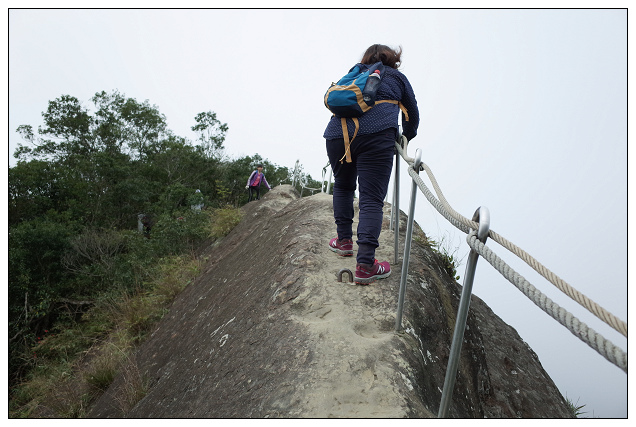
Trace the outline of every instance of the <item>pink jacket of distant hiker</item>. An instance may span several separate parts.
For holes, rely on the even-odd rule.
[[[252,187],[256,186],[260,187],[261,183],[263,183],[264,182],[268,189],[271,190],[271,188],[266,179],[264,174],[260,172],[260,179],[257,178],[259,178],[259,174],[257,170],[254,170],[248,179],[247,184],[248,186]]]

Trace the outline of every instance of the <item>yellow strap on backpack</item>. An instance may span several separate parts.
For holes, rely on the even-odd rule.
[[[346,163],[351,163],[352,162],[350,150],[350,145],[353,140],[356,136],[359,128],[359,122],[357,118],[351,118],[354,122],[355,128],[354,134],[350,142],[349,138],[346,120],[343,116],[341,119],[341,124],[343,132],[344,141],[345,149],[345,153],[341,159],[340,158],[340,163],[343,163],[343,160],[346,156]]]
[[[353,137],[349,140],[348,130],[346,120],[343,116],[341,119],[341,123],[343,134],[345,149],[345,153],[340,160],[341,164],[346,157],[347,164],[352,162],[350,150],[350,146],[356,136],[359,129],[359,122],[357,118],[352,118],[355,126]],[[388,103],[397,104],[404,115],[406,121],[409,121],[408,113],[406,109],[401,102],[394,100],[380,100],[375,102],[376,104],[381,103]]]

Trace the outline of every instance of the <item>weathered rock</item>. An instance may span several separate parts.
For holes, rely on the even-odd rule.
[[[122,412],[120,403],[127,379],[121,374],[93,407],[90,417],[229,417],[252,418],[277,417],[435,417],[438,410],[461,287],[443,269],[441,259],[426,245],[419,227],[413,243],[403,321],[405,332],[394,332],[401,265],[392,265],[392,276],[365,287],[337,280],[336,275],[343,268],[355,269],[355,258],[338,257],[326,247],[335,233],[330,196],[322,194],[300,199],[290,186],[279,186],[259,200],[244,206],[245,219],[218,245],[207,249],[203,255],[210,258],[201,276],[181,293],[149,339],[139,349],[134,360],[148,387],[148,393],[127,414]],[[566,402],[528,345],[478,298],[473,295],[450,416],[466,418],[497,417],[569,417]],[[388,229],[388,210],[377,258],[393,261],[393,233]]]

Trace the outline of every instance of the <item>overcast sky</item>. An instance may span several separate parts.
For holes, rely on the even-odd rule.
[[[321,101],[327,88],[357,62],[368,45],[379,43],[403,47],[403,73],[409,78],[417,97],[421,119],[418,136],[410,142],[409,155],[421,148],[424,162],[432,169],[450,204],[467,218],[481,205],[490,208],[491,228],[531,254],[561,278],[627,322],[627,10],[548,10],[284,10],[97,10],[51,9],[9,11],[8,162],[21,138],[15,131],[20,124],[39,126],[49,101],[66,94],[79,98],[88,108],[95,92],[114,90],[157,106],[175,134],[195,140],[191,127],[198,112],[213,111],[229,128],[225,145],[228,157],[258,154],[278,165],[292,167],[297,159],[316,180],[327,162],[323,132],[330,114]],[[595,417],[626,417],[627,413],[627,376],[539,309],[483,259],[478,264],[474,290],[503,320],[512,325],[533,349],[561,392]],[[493,241],[487,244],[531,283],[625,351],[628,341],[583,309]],[[419,193],[415,219],[430,238],[448,241],[450,250],[463,258],[468,251],[464,233],[453,228]],[[411,181],[402,166],[401,209],[407,212]],[[465,264],[459,269],[463,279]]]

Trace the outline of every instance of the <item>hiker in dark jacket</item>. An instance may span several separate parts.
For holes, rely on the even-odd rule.
[[[256,194],[255,199],[258,200],[260,199],[260,187],[263,182],[270,191],[271,188],[267,181],[263,172],[263,168],[262,164],[257,165],[257,170],[253,171],[249,178],[247,182],[246,189],[249,189],[249,196],[248,203],[253,199],[253,194]]]
[[[332,116],[324,133],[328,157],[334,174],[333,201],[334,215],[338,236],[330,241],[329,248],[341,256],[353,256],[352,226],[354,213],[353,203],[357,180],[359,186],[359,222],[357,230],[357,246],[355,283],[367,284],[390,275],[390,266],[388,262],[379,262],[374,258],[382,225],[383,208],[392,169],[395,143],[398,135],[398,119],[400,105],[392,103],[377,103],[378,100],[394,100],[402,104],[409,116],[402,115],[402,133],[409,141],[416,136],[419,123],[419,113],[414,93],[409,81],[398,69],[402,50],[376,44],[368,48],[361,59],[360,64],[370,65],[380,62],[385,66],[377,93],[375,106],[358,118],[359,128],[356,135],[353,119],[346,119],[350,139],[355,136],[350,142],[349,153],[346,152],[341,117]]]

